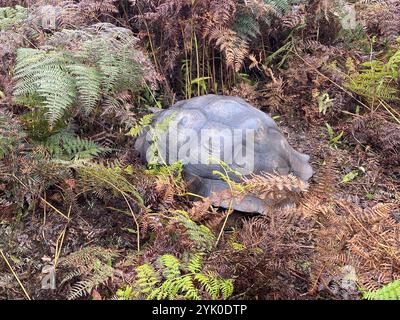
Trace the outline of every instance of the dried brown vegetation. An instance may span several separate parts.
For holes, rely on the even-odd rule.
[[[364,290],[376,290],[400,278],[400,216],[399,51],[400,4],[395,0],[357,1],[355,8],[360,23],[354,28],[343,28],[343,2],[318,0],[306,1],[221,0],[61,1],[0,1],[0,8],[22,5],[0,13],[0,249],[13,264],[20,280],[33,298],[61,298],[132,299],[139,297],[124,288],[136,287],[137,281],[156,279],[157,286],[150,289],[154,292],[167,292],[168,272],[178,272],[186,281],[191,273],[199,278],[187,282],[192,291],[180,291],[180,297],[221,298],[225,294],[233,299],[359,299]],[[274,117],[292,144],[311,155],[315,175],[308,185],[295,177],[264,174],[247,177],[234,191],[233,197],[242,197],[244,190],[268,202],[264,215],[246,216],[211,206],[217,200],[232,198],[230,190],[195,202],[187,192],[180,164],[146,170],[133,150],[133,139],[127,131],[145,125],[149,107],[168,107],[172,102],[207,93],[216,93],[240,96]],[[0,256],[0,298],[23,298],[25,293]],[[40,280],[50,270],[56,270],[62,284],[53,292],[39,289]],[[212,295],[211,280],[223,285],[224,293]],[[54,20],[45,14],[51,10]]]

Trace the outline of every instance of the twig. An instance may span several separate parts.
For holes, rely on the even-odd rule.
[[[64,218],[69,221],[70,221],[70,218],[64,214],[58,209],[55,207],[50,203],[43,198],[41,196],[40,198],[43,202],[49,206]]]
[[[13,269],[8,260],[1,249],[0,248],[0,253],[5,262],[15,278],[22,289],[24,293],[28,300],[32,300],[19,278],[18,276]]]
[[[54,269],[56,268],[58,263],[62,248],[66,232],[69,222],[69,220],[60,234],[60,235],[57,240],[56,245],[54,263]],[[70,218],[71,210],[72,206],[70,206],[67,217]]]

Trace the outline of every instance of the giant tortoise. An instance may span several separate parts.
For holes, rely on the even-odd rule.
[[[247,177],[252,174],[263,173],[272,173],[283,175],[291,173],[306,182],[314,173],[309,163],[309,156],[299,153],[290,146],[273,119],[263,112],[253,107],[242,99],[237,97],[214,95],[207,95],[178,102],[168,109],[155,114],[149,127],[143,131],[136,141],[135,148],[140,154],[143,162],[148,163],[157,159],[160,163],[171,164],[180,160],[183,164],[184,177],[188,183],[190,192],[204,197],[226,190],[229,186],[221,173],[235,181],[240,181],[240,175]],[[260,199],[250,195],[228,203],[236,210],[244,212],[261,212],[266,204]],[[228,204],[225,200],[214,205],[227,208]]]

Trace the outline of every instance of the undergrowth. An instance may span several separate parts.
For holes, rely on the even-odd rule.
[[[5,258],[17,265],[17,281],[0,260],[0,297],[21,298],[27,290],[35,297],[136,300],[153,299],[398,299],[400,271],[398,246],[400,193],[399,188],[399,65],[400,61],[399,36],[400,7],[397,1],[339,1],[243,0],[79,1],[0,1],[0,246]],[[273,117],[290,139],[311,155],[316,175],[308,185],[295,177],[262,173],[240,178],[227,165],[215,174],[228,183],[231,190],[194,200],[184,176],[185,166],[179,162],[168,165],[157,157],[146,169],[133,149],[134,140],[148,132],[155,137],[169,126],[169,119],[156,128],[152,127],[153,113],[177,101],[210,93],[239,96]],[[242,197],[246,192],[268,202],[262,215],[234,218],[235,212],[214,207],[214,203]],[[57,274],[58,288],[50,293],[37,290],[36,280],[46,262]],[[351,27],[342,21],[349,6],[357,11],[357,19]]]

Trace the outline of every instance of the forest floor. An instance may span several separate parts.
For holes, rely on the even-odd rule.
[[[296,1],[186,0],[136,1],[118,0],[44,1],[0,1],[0,299],[205,299],[359,299],[367,297],[400,297],[400,2],[396,0],[372,1]],[[195,202],[189,197],[177,163],[147,170],[133,150],[136,133],[148,124],[148,115],[153,107],[167,108],[178,101],[208,93],[239,96],[275,119],[284,136],[295,149],[310,156],[314,173],[307,190],[298,191],[301,181],[279,176],[260,176],[255,190],[246,189],[258,196],[266,194],[294,199],[295,207],[272,206],[264,215],[246,215],[212,207],[209,197]],[[342,22],[357,12],[357,25],[350,27]],[[54,24],[46,26],[48,8],[54,9]]]
[[[333,159],[333,166],[338,169],[335,176],[336,183],[335,197],[346,200],[363,208],[371,208],[380,203],[389,203],[399,201],[400,189],[399,181],[394,177],[376,173],[374,165],[374,154],[362,157],[351,148],[344,146],[336,149],[331,146],[323,127],[318,126],[312,127],[300,133],[297,128],[302,127],[301,122],[291,121],[290,126],[282,121],[278,124],[293,147],[302,152],[310,155],[313,168],[317,177],[326,158]],[[0,247],[4,248],[8,253],[14,269],[33,299],[65,299],[67,288],[62,288],[55,290],[42,288],[45,266],[50,264],[55,254],[56,244],[65,225],[64,219],[54,211],[45,212],[46,207],[34,214],[29,214],[17,220],[13,217],[2,216],[0,227]],[[63,242],[63,254],[67,255],[87,246],[98,246],[106,248],[117,248],[122,257],[128,256],[136,249],[135,237],[130,231],[132,227],[132,218],[122,213],[117,213],[104,207],[103,202],[98,202],[83,210],[69,222],[68,229]],[[24,295],[11,273],[0,278],[0,288],[0,299],[23,299]],[[341,182],[344,176],[354,169],[362,167],[365,169],[357,180],[346,183]],[[400,206],[392,212],[400,222]],[[299,277],[299,286],[305,286],[304,281]],[[240,214],[236,219],[240,220],[244,216]],[[108,294],[112,293],[115,288],[111,287]],[[357,296],[353,291],[353,297]]]

